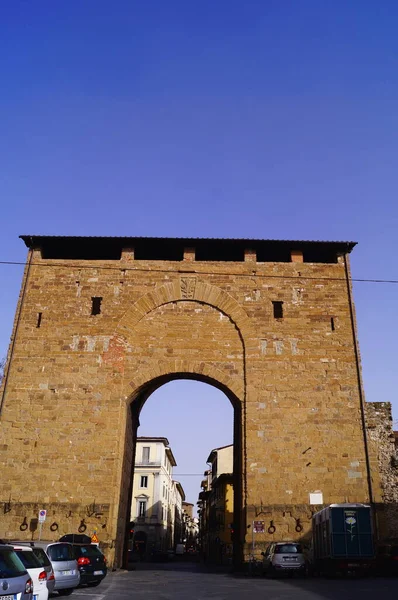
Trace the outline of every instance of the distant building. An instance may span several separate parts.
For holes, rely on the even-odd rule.
[[[228,564],[232,558],[233,517],[234,509],[233,486],[233,445],[213,449],[206,462],[211,465],[211,469],[205,472],[205,478],[201,483],[202,491],[199,496],[199,523],[202,552],[207,560],[219,564]]]
[[[175,487],[176,493],[175,515],[174,526],[174,546],[178,544],[183,542],[184,534],[184,525],[183,506],[185,498],[185,493],[180,483],[176,481],[173,481]]]
[[[135,524],[131,549],[143,556],[148,556],[153,550],[166,551],[181,541],[183,530],[182,503],[185,498],[185,494],[181,484],[172,478],[172,472],[176,462],[167,438],[163,437],[137,437],[137,443],[131,509],[131,519]]]
[[[185,501],[182,503],[183,513],[183,541],[185,544],[187,550],[191,548],[196,550],[198,545],[199,529],[199,519],[194,516],[193,512],[194,508],[194,504]]]
[[[204,473],[204,478],[201,483],[201,491],[197,503],[198,507],[199,527],[199,547],[205,561],[207,559],[209,542],[209,516],[210,506],[209,499],[211,491],[211,470],[206,470]]]
[[[194,505],[191,503],[184,501],[183,500],[182,505],[183,511],[188,517],[193,518],[193,511]]]

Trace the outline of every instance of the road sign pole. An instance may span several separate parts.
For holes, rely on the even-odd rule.
[[[249,574],[251,575],[253,574],[254,560],[254,529],[255,523],[256,522],[252,521],[252,547],[250,559],[249,564]]]
[[[39,512],[38,518],[39,524],[39,542],[41,539],[43,522],[46,520],[47,513],[47,510],[43,509],[42,508]]]

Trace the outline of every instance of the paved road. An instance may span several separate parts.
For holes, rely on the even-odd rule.
[[[367,600],[395,598],[397,593],[398,579],[390,578],[374,578],[339,580],[315,579],[283,579],[271,580],[260,577],[251,578],[242,576],[237,577],[225,573],[206,571],[198,564],[166,564],[162,565],[139,566],[137,570],[128,572],[123,571],[112,573],[96,588],[79,588],[72,593],[71,600],[244,600],[332,600]]]

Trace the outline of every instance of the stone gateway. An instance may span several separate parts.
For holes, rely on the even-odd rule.
[[[250,553],[252,521],[264,521],[264,532],[255,534],[259,548],[271,539],[306,539],[310,534],[312,513],[328,503],[361,502],[382,505],[385,497],[378,461],[377,440],[368,439],[348,258],[354,243],[225,239],[66,237],[21,235],[29,249],[0,396],[0,446],[2,469],[0,484],[1,538],[35,539],[38,534],[38,510],[47,510],[42,539],[58,539],[62,534],[77,532],[93,535],[94,530],[115,567],[123,563],[131,499],[132,472],[140,410],[150,394],[162,384],[175,379],[194,379],[208,383],[224,391],[234,407],[234,556],[237,564]],[[378,521],[378,533],[385,526]]]

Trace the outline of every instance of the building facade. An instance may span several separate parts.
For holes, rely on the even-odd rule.
[[[28,253],[0,395],[2,539],[36,538],[37,509],[44,508],[50,517],[43,526],[43,536],[53,540],[68,532],[97,530],[111,565],[120,566],[125,555],[126,531],[131,511],[131,483],[140,410],[151,393],[170,380],[188,378],[215,386],[226,394],[234,408],[235,562],[239,562],[250,554],[250,524],[261,514],[265,515],[265,532],[256,536],[258,548],[275,538],[302,539],[311,535],[311,513],[322,505],[343,502],[371,502],[378,515],[381,532],[385,505],[394,501],[384,488],[376,452],[368,437],[349,261],[355,243],[233,239],[65,237],[24,235]]]
[[[134,523],[134,534],[130,549],[147,558],[154,551],[166,551],[173,548],[181,537],[182,503],[185,498],[184,491],[180,483],[173,480],[173,468],[177,465],[167,438],[162,437],[137,437],[130,520]]]
[[[211,470],[207,469],[204,473],[204,478],[201,482],[201,490],[199,494],[197,505],[198,509],[199,529],[199,541],[198,546],[203,559],[206,561],[209,551],[209,535],[210,507],[209,498],[211,491]]]
[[[199,498],[200,506],[200,511],[203,515],[202,552],[208,561],[218,564],[230,564],[232,560],[234,535],[234,498],[233,455],[233,444],[224,447],[213,449],[208,457],[207,462],[211,467],[206,478],[202,483],[202,491]]]

